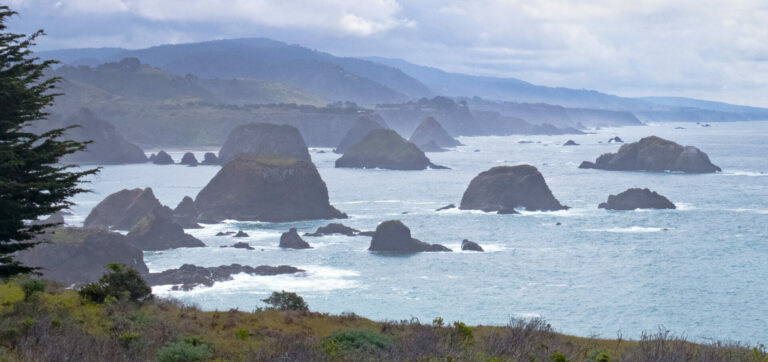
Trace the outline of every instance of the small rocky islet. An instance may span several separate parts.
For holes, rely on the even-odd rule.
[[[579,168],[586,169],[596,169],[616,171],[640,171],[661,172],[668,171],[688,173],[709,173],[720,172],[721,168],[713,164],[706,153],[693,146],[683,146],[677,143],[655,136],[648,136],[636,142],[622,145],[616,153],[607,153],[598,157],[595,162],[585,161],[580,164]]]

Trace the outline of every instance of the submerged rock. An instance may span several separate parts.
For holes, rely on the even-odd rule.
[[[461,245],[461,249],[464,251],[471,251],[484,252],[484,250],[480,245],[475,242],[465,239],[464,238]]]
[[[676,206],[665,197],[649,189],[631,188],[617,195],[609,195],[607,202],[599,204],[598,208],[603,208],[613,210],[657,209],[676,209]]]
[[[243,242],[238,242],[234,244],[233,243],[232,248],[238,248],[250,250],[254,250],[255,249],[248,244],[249,243]]]
[[[204,154],[204,158],[200,165],[220,165],[220,161],[218,157],[214,153],[210,152],[207,152]]]
[[[189,152],[186,152],[183,156],[180,162],[180,164],[190,166],[197,166],[198,162],[196,158],[193,153]]]
[[[243,273],[254,275],[268,275],[293,274],[305,271],[285,264],[276,267],[263,265],[255,267],[245,266],[238,264],[224,265],[216,267],[201,267],[189,264],[184,264],[180,268],[167,270],[157,273],[150,273],[145,278],[146,282],[151,286],[164,285],[175,285],[174,290],[190,290],[197,286],[202,285],[210,287],[216,282],[232,280],[232,275]]]
[[[127,230],[131,228],[140,220],[155,208],[162,206],[153,193],[151,188],[140,189],[140,188],[130,190],[124,189],[108,196],[95,207],[89,214],[84,222],[84,226],[90,228],[100,228],[104,229],[112,227],[122,230]]]
[[[280,240],[279,247],[283,248],[300,249],[306,249],[312,247],[298,235],[296,228],[291,228],[289,231],[282,234]]]
[[[169,154],[162,150],[161,151],[157,153],[154,157],[150,157],[150,159],[153,164],[160,165],[167,165],[174,164],[173,160]]]
[[[347,216],[329,204],[328,191],[316,168],[312,163],[293,159],[280,159],[276,158],[266,159],[250,154],[240,154],[236,159],[226,164],[196,197],[195,204],[201,221],[220,221],[226,219],[253,221],[284,222],[301,220],[346,218]]]
[[[441,207],[435,210],[436,211],[440,211],[452,209],[456,208],[457,207],[453,204],[450,204],[443,207]]]
[[[432,117],[428,117],[423,120],[415,130],[409,139],[409,141],[417,145],[423,150],[427,152],[438,152],[446,148],[456,147],[462,145],[460,142],[449,135],[438,121]],[[437,151],[432,151],[424,148],[424,147],[439,150]]]
[[[355,236],[359,231],[359,230],[349,227],[339,223],[331,223],[325,226],[320,227],[313,233],[305,233],[304,236],[320,236],[337,234],[349,236]]]
[[[219,153],[219,160],[223,165],[235,159],[238,154],[244,153],[253,154],[260,158],[290,158],[311,163],[311,158],[304,140],[298,130],[292,126],[263,123],[252,123],[235,127],[230,133]]]
[[[355,122],[334,150],[335,153],[345,153],[348,149],[362,140],[370,131],[378,129],[388,129],[383,123],[383,120],[375,118],[371,116],[360,116]]]
[[[378,225],[371,241],[369,251],[377,251],[399,253],[430,252],[431,251],[451,251],[451,250],[439,244],[430,244],[411,237],[411,230],[398,220],[389,220]]]
[[[226,236],[235,234],[235,232],[233,231],[228,231],[226,232],[219,232],[214,236]]]
[[[622,145],[617,153],[607,153],[600,156],[594,163],[586,161],[581,164],[579,168],[591,168],[607,170],[638,170],[659,172],[664,171],[679,171],[687,173],[709,173],[722,171],[721,169],[710,162],[708,155],[697,148],[692,146],[682,146],[674,142],[654,136],[644,138],[637,142]]]
[[[527,210],[553,211],[567,209],[568,207],[563,205],[553,196],[542,175],[533,165],[519,165],[517,166],[500,166],[494,167],[477,175],[470,183],[461,200],[460,209],[482,210],[487,212],[494,211],[501,213],[516,213],[515,208],[523,207]]]
[[[185,247],[205,247],[204,243],[190,235],[186,234],[181,226],[172,221],[172,211],[166,207],[158,207],[153,210],[132,227],[127,236],[130,242],[134,244],[142,250],[164,250]]]
[[[568,140],[567,142],[562,145],[565,146],[575,146],[580,145],[575,142],[576,141],[570,140]]]
[[[348,149],[335,163],[336,168],[376,168],[398,170],[423,170],[428,167],[437,168],[416,145],[405,140],[393,130],[378,129],[370,132],[359,142]]]

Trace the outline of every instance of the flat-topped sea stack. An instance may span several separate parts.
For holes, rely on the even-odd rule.
[[[301,161],[312,162],[305,142],[299,131],[292,126],[263,123],[252,123],[235,127],[230,133],[219,153],[219,163],[225,164],[234,159],[239,153],[250,153],[262,158],[292,158]]]
[[[409,140],[410,141],[426,152],[438,152],[443,148],[449,148],[463,145],[459,141],[450,136],[436,119],[432,117],[426,117],[414,131]]]
[[[172,220],[173,211],[166,207],[158,207],[151,211],[132,227],[127,235],[129,241],[138,247],[142,250],[164,250],[185,247],[205,247],[204,243],[190,235],[186,234],[181,226]]]
[[[665,197],[649,189],[631,188],[617,195],[609,195],[607,202],[599,204],[597,207],[612,210],[624,210],[647,209],[676,209],[675,205]]]
[[[410,229],[398,220],[389,220],[378,225],[371,241],[369,251],[376,251],[398,253],[430,252],[434,251],[452,251],[441,244],[432,244],[426,243],[412,237]]]
[[[362,140],[370,131],[378,129],[387,129],[387,127],[382,119],[378,118],[378,119],[371,116],[360,116],[355,122],[334,150],[335,153],[345,153],[348,149]]]
[[[162,206],[156,197],[155,197],[151,188],[140,189],[140,188],[130,190],[125,189],[112,194],[108,196],[102,201],[94,207],[84,222],[84,226],[90,228],[103,228],[101,229],[113,228],[123,230],[128,230],[151,211],[156,208]]]
[[[551,211],[567,209],[568,207],[561,204],[553,195],[540,172],[532,165],[518,165],[516,166],[500,166],[494,167],[477,175],[470,183],[461,200],[460,209],[480,210],[488,212],[496,211],[501,214],[514,214],[516,208],[523,208],[530,211]]]
[[[376,168],[396,170],[423,170],[429,167],[434,168],[445,168],[431,163],[422,150],[412,143],[405,140],[393,130],[378,129],[371,131],[359,142],[348,149],[341,158],[336,160],[335,167],[340,168]]]
[[[330,205],[327,188],[314,165],[310,162],[287,158],[264,158],[256,155],[246,153],[239,155],[223,167],[196,197],[195,204],[200,221],[216,222],[227,219],[250,221],[282,222],[317,219],[331,219],[346,218],[346,215]]]
[[[710,173],[722,171],[719,167],[711,163],[708,155],[697,148],[692,146],[683,146],[671,141],[654,136],[648,136],[637,142],[622,145],[616,153],[607,153],[599,156],[595,162],[583,161],[579,168],[625,171],[637,170],[658,172],[669,171],[675,171],[687,173]]]

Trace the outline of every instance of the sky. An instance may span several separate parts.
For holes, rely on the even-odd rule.
[[[38,50],[93,47],[141,48],[155,45],[243,37],[265,37],[345,56],[379,56],[397,58],[454,72],[516,78],[543,85],[596,90],[624,96],[681,96],[768,107],[768,0],[386,0],[4,0],[6,4],[21,14],[9,23],[11,31],[29,33],[42,27],[48,35],[38,41]]]

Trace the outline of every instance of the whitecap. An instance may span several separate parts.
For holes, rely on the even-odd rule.
[[[739,208],[735,209],[725,209],[726,211],[737,212],[749,213],[764,214],[768,214],[768,209],[756,209],[742,208]]]
[[[753,177],[768,176],[768,173],[756,171],[750,171],[732,170],[734,171],[729,171],[720,173],[720,175],[727,176],[751,176]]]

